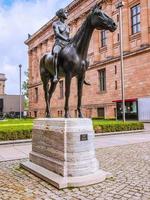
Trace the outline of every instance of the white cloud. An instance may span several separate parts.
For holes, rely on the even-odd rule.
[[[24,44],[24,42],[27,38],[28,33],[32,34],[36,31],[42,26],[49,21],[51,17],[55,15],[55,11],[60,8],[65,6],[72,1],[70,0],[62,0],[60,3],[60,0],[21,0],[14,0],[11,6],[4,7],[1,0],[0,1],[0,58],[0,73],[5,73],[7,78],[6,87],[6,94],[19,94],[19,69],[18,64],[22,64],[23,67],[22,72],[27,70],[27,48]]]

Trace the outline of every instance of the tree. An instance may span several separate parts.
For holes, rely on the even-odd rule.
[[[28,110],[29,101],[28,97],[28,93],[29,79],[29,75],[28,71],[25,71],[24,73],[26,77],[26,80],[23,82],[22,87],[24,98],[24,106],[25,110]]]

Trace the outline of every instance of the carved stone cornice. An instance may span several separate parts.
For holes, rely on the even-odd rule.
[[[27,45],[33,40],[37,37],[49,27],[52,25],[52,24],[57,18],[55,15],[50,21],[43,26],[29,38],[25,41],[26,46]],[[65,9],[66,9],[70,12],[79,5],[85,1],[88,1],[86,0],[75,0],[69,4]],[[80,18],[80,14],[79,12],[79,17],[78,15],[75,19],[70,19],[68,21],[69,25],[70,24],[75,20],[76,20],[76,18]],[[101,2],[103,0],[96,0],[98,1],[92,0],[91,0],[91,4],[93,4],[97,2]],[[89,9],[84,12],[81,14],[86,15],[89,11]],[[50,33],[45,39],[49,38],[54,33]]]
[[[108,64],[109,64],[120,61],[120,56],[116,56],[116,57],[109,58],[105,60],[101,61],[99,61],[95,63],[94,64],[89,66],[88,70],[93,70],[95,68],[106,66]],[[124,59],[126,59],[130,57],[140,55],[138,54],[143,54],[149,52],[150,52],[150,44],[149,46],[145,46],[138,49],[132,52],[124,52]]]
[[[40,85],[42,85],[42,81],[39,81],[39,82],[31,84],[28,85],[28,89],[30,89],[36,87]]]

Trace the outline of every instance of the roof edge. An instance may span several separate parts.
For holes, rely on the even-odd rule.
[[[27,46],[28,44],[28,43],[32,41],[35,37],[43,31],[51,24],[52,24],[52,22],[58,17],[55,16],[51,19],[37,31],[31,35],[31,37],[24,41],[26,42],[24,42]],[[84,0],[75,0],[73,1],[68,5],[64,8],[67,9],[69,11],[70,11],[74,8],[81,2]],[[96,3],[96,2],[100,2],[103,0],[99,0],[95,2],[95,0],[92,1]]]

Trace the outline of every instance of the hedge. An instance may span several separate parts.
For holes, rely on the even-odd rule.
[[[30,139],[32,136],[31,131],[32,133],[32,120],[31,123],[30,123],[26,121],[28,123],[21,124],[19,120],[18,122],[20,123],[16,124],[17,121],[12,120],[11,123],[5,122],[4,123],[5,125],[0,124],[0,141],[13,140],[26,139]],[[104,120],[97,119],[93,120],[93,126],[96,133],[113,132],[122,131],[139,130],[144,129],[144,124],[141,122],[136,121],[130,122],[132,121],[126,122],[124,123],[120,121],[110,120]]]
[[[141,122],[128,122],[114,121],[110,121],[106,120],[108,121],[101,120],[103,121],[99,120],[93,120],[93,124],[95,132],[98,133],[112,132],[127,131],[136,130],[140,130],[144,129],[144,124]]]
[[[29,139],[33,136],[31,135],[32,129],[32,125],[25,125],[23,126],[12,126],[0,127],[0,141],[13,140],[25,139]]]

